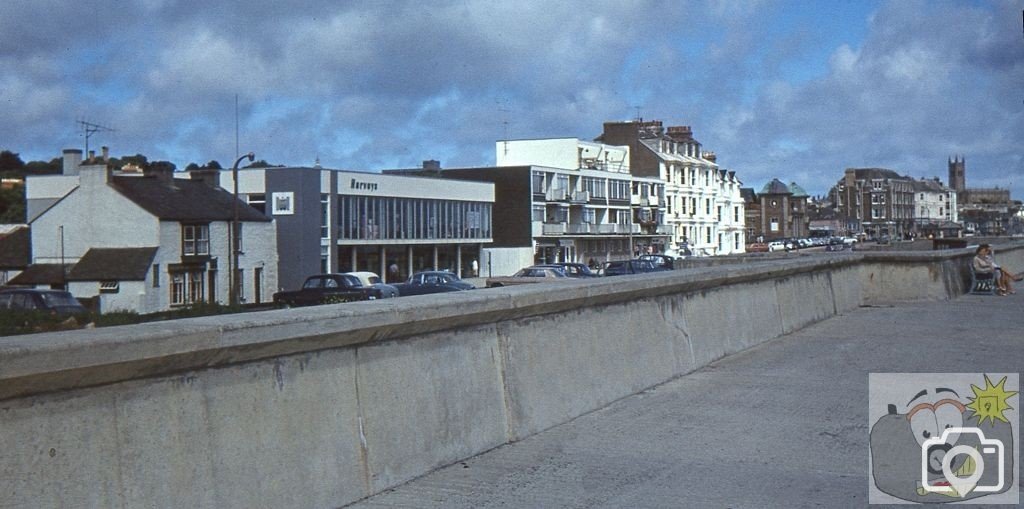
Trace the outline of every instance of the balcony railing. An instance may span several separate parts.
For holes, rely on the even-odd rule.
[[[591,234],[598,233],[597,225],[586,223],[581,223],[577,224],[568,224],[568,234]]]
[[[543,226],[543,231],[542,229],[544,235],[559,235],[567,233],[567,223],[544,223]]]
[[[586,191],[577,191],[572,194],[571,201],[573,203],[585,203],[589,202],[591,197],[590,192]]]
[[[546,192],[545,197],[546,201],[563,201],[569,199],[569,193],[567,189],[563,188],[551,188]]]

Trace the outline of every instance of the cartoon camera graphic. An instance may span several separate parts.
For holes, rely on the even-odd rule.
[[[880,492],[906,501],[920,503],[940,503],[959,502],[1007,491],[1014,485],[1014,428],[1003,416],[1009,397],[1016,393],[1002,390],[1002,382],[994,384],[986,377],[984,390],[972,386],[976,396],[967,405],[953,388],[930,386],[911,396],[901,411],[897,404],[887,404],[888,411],[873,423],[870,432],[872,483]]]
[[[935,437],[925,440],[921,447],[921,476],[922,488],[927,492],[966,495],[971,492],[984,493],[995,493],[1001,491],[1004,485],[1004,447],[1002,441],[995,439],[986,439],[981,429],[972,427],[956,427],[945,429],[940,437]],[[963,434],[973,434],[978,444],[977,448],[970,445],[955,445]],[[997,466],[994,476],[988,476],[990,485],[981,482],[987,466]],[[935,474],[941,474],[946,482],[933,482]]]

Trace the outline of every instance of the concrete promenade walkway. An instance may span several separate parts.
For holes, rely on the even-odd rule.
[[[763,508],[768,507],[865,507],[868,503],[868,374],[874,372],[1020,372],[1024,366],[1024,294],[1005,297],[967,295],[953,301],[916,303],[859,309],[719,361],[707,367],[528,438],[456,464],[360,502],[352,507],[531,507],[665,507]]]

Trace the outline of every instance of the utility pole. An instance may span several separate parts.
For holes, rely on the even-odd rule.
[[[99,132],[114,132],[114,129],[98,124],[88,122],[84,120],[77,120],[78,124],[82,127],[86,143],[85,144],[85,156],[89,157],[89,139],[95,134]]]

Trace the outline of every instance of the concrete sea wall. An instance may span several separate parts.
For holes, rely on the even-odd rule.
[[[904,300],[953,298],[964,291],[971,252],[963,250],[937,253],[843,254],[793,257],[629,277],[476,291],[0,339],[0,507],[337,507],[401,483],[436,468],[544,430],[737,352],[864,304]],[[997,251],[1001,262],[1024,271],[1024,246]]]

